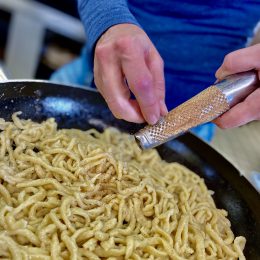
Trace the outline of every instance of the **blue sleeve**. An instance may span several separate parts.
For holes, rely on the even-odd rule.
[[[110,27],[117,24],[125,23],[129,23],[138,25],[138,23],[128,8],[127,1],[125,0],[78,0],[78,10],[86,32],[88,49],[93,50],[96,42],[103,33]]]

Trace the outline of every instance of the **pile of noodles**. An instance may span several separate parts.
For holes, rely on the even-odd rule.
[[[19,120],[18,114],[14,114],[11,122],[0,121],[0,147],[0,259],[28,259],[32,260],[47,259],[94,259],[178,259],[245,259],[243,253],[246,238],[234,236],[225,210],[217,209],[209,191],[200,177],[178,163],[167,163],[160,158],[156,150],[141,151],[130,137],[111,128],[100,133],[93,129],[87,131],[75,130],[58,130],[53,118],[39,124],[28,120]]]

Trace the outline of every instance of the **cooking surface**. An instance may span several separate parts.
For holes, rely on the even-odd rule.
[[[206,144],[191,134],[187,134],[157,148],[162,158],[168,161],[176,161],[185,165],[204,178],[208,188],[214,191],[214,199],[218,207],[226,209],[229,214],[229,218],[232,224],[232,229],[236,235],[243,235],[247,238],[247,242],[245,252],[247,259],[260,259],[260,218],[259,195],[246,180],[244,177],[240,177],[238,171],[227,161],[219,154]],[[1,104],[0,116],[9,119],[12,113],[18,111],[23,111],[22,117],[40,121],[50,117],[55,117],[60,127],[86,129],[93,127],[100,129],[108,125],[115,126],[125,131],[133,133],[137,130],[137,125],[127,123],[115,119],[107,108],[105,103],[101,96],[94,91],[53,84],[29,82],[21,82],[11,83],[0,83],[0,106]]]

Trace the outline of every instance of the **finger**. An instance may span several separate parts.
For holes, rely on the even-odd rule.
[[[260,44],[256,44],[256,45],[249,47],[245,48],[232,52],[225,56],[223,63],[220,68],[216,71],[216,78],[221,79],[231,74],[237,73],[254,69],[260,70]]]
[[[128,88],[125,83],[119,63],[115,57],[115,55],[110,55],[106,54],[104,58],[99,52],[99,51],[95,53],[94,71],[95,79],[95,83],[108,105],[109,108],[115,117],[131,122],[140,123],[144,122],[139,106],[137,101],[130,100],[130,92]]]
[[[148,57],[147,62],[148,68],[149,68],[153,78],[153,87],[154,85],[156,95],[159,99],[160,113],[162,116],[166,115],[168,111],[165,102],[165,87],[164,68],[164,63],[162,59],[156,49],[152,49],[149,54]]]
[[[258,89],[255,91],[247,97],[244,101],[240,103],[235,106],[218,118],[213,121],[216,125],[223,129],[237,127],[245,124],[254,120],[259,120],[260,118],[260,89]]]
[[[144,58],[139,58],[134,61],[130,62],[123,62],[123,71],[127,80],[129,87],[135,96],[139,104],[142,114],[146,121],[150,124],[154,124],[159,120],[160,112],[159,103],[154,90],[152,76],[150,72],[147,67]]]
[[[109,108],[115,117],[119,119],[123,119],[130,122],[140,123],[144,122],[140,108],[136,100],[130,100],[130,94],[129,90],[125,84],[123,77],[115,74],[121,73],[117,70],[113,70],[110,66],[110,69],[105,72],[102,72],[102,81],[98,88],[107,103]]]
[[[158,120],[160,115],[160,111],[159,104],[153,85],[153,79],[151,74],[145,62],[144,54],[140,55],[134,55],[122,58],[122,64],[123,72],[127,80],[129,87],[135,96],[137,100],[141,110],[142,114],[146,121],[150,124],[155,124]]]

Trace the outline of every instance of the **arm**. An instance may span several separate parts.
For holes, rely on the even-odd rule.
[[[105,99],[110,109],[117,118],[124,119],[128,121],[139,123],[146,121],[151,124],[156,123],[161,115],[167,114],[167,109],[164,102],[165,92],[163,65],[162,59],[147,35],[138,25],[138,23],[128,9],[126,1],[122,0],[79,0],[79,11],[86,30],[88,47],[92,48],[94,53],[94,79],[97,87]],[[130,99],[131,91],[134,94],[136,99]]]

